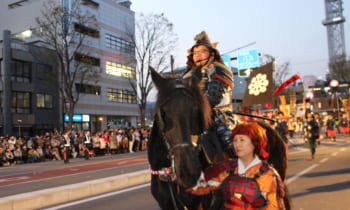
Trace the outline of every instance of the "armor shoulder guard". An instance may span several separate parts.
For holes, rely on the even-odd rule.
[[[214,63],[215,68],[215,72],[214,77],[215,77],[222,81],[230,87],[233,88],[233,81],[234,83],[233,75],[232,71],[225,65],[221,63],[217,62]]]
[[[215,63],[215,73],[214,73],[208,86],[206,94],[212,107],[214,107],[218,104],[219,104],[222,99],[224,94],[228,87],[229,88],[233,88],[233,73],[223,64],[216,62]]]

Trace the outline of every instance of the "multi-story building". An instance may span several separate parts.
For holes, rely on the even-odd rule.
[[[0,42],[0,52],[1,72],[0,95],[1,107],[0,112],[2,117],[0,117],[0,135],[18,135],[27,136],[34,132],[39,134],[51,130],[55,130],[59,128],[59,114],[57,80],[57,63],[53,58],[54,51],[43,48],[26,45],[23,41],[11,37],[10,31],[5,30],[3,34],[3,38]],[[50,78],[56,78],[55,82]],[[35,56],[40,54],[40,58]]]
[[[137,96],[131,85],[136,82],[135,64],[129,61],[134,60],[134,48],[133,43],[129,41],[129,34],[134,32],[135,14],[130,8],[131,2],[127,0],[80,0],[82,11],[88,11],[97,18],[98,29],[91,29],[86,26],[74,27],[80,32],[88,31],[90,35],[89,40],[90,57],[94,58],[94,65],[101,70],[97,83],[74,84],[79,88],[81,96],[74,110],[73,123],[74,128],[81,130],[89,129],[93,132],[121,126],[136,126],[138,114]],[[2,104],[0,126],[4,127],[0,134],[15,133],[20,128],[29,135],[46,130],[62,129],[67,116],[63,116],[64,102],[59,95],[57,88],[43,86],[36,78],[39,74],[41,64],[54,71],[58,71],[57,64],[36,62],[30,52],[25,49],[27,43],[35,43],[41,38],[32,35],[37,26],[35,18],[40,17],[41,11],[48,0],[5,0],[0,2],[0,40],[4,40],[4,34],[10,33],[8,39],[13,40],[21,39],[23,48],[16,49],[13,42],[5,47],[4,41],[0,41],[0,47],[6,49],[0,57],[1,67],[1,96]],[[73,0],[52,0],[68,9]],[[39,96],[44,103],[44,107],[38,107]],[[11,81],[6,78],[4,72],[10,72]],[[20,77],[25,79],[15,79],[17,73]],[[50,101],[51,105],[46,105],[46,101]],[[45,114],[39,108],[45,108]],[[8,84],[13,88],[7,89]]]

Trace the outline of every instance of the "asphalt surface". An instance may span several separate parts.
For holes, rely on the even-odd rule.
[[[4,210],[7,209],[11,210],[24,209],[35,209],[79,199],[112,191],[149,182],[150,176],[148,169],[147,156],[147,152],[142,152],[130,153],[95,157],[95,158],[88,160],[82,158],[72,159],[66,164],[62,161],[52,161],[30,164],[22,164],[0,168],[0,209]],[[291,150],[306,147],[305,141],[299,135],[289,140],[289,149]],[[329,139],[324,139],[320,144],[331,144],[334,142]],[[338,140],[350,139],[350,137],[340,136]]]
[[[92,159],[86,160],[82,158],[72,159],[66,164],[62,161],[49,161],[40,163],[28,164],[22,164],[0,168],[0,209],[34,209],[53,204],[47,201],[51,199],[55,203],[64,202],[111,191],[143,183],[148,182],[150,177],[148,170],[147,156],[147,152],[136,152],[134,153],[120,154],[96,157]],[[48,198],[42,197],[42,195],[49,196]],[[57,198],[62,197],[62,199]]]

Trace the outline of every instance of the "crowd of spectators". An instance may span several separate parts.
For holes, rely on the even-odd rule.
[[[96,132],[91,134],[90,131],[78,131],[74,130],[62,133],[61,132],[47,133],[43,135],[37,135],[30,137],[0,136],[0,166],[8,166],[17,164],[43,162],[43,161],[62,160],[66,150],[66,140],[68,134],[69,144],[69,158],[88,158],[92,156],[110,155],[124,153],[131,153],[139,151],[143,151],[147,149],[147,143],[150,132],[150,127],[135,128],[131,127],[126,129],[118,128],[112,130]],[[329,137],[327,131],[334,129],[337,134],[341,134],[350,135],[350,121],[346,114],[342,114],[340,119],[334,120],[334,123],[330,123],[333,117],[329,115],[325,117],[315,112],[315,118],[319,125],[320,129],[320,136]],[[283,120],[286,121],[286,130],[289,134],[289,138],[293,138],[295,134],[299,134],[304,138],[304,130],[305,118],[290,116],[278,120],[277,115],[265,116],[265,117],[279,121]],[[276,127],[279,123],[271,123],[271,127]],[[331,124],[333,128],[329,128]],[[335,136],[333,138],[335,142]]]
[[[319,136],[318,143],[320,144],[323,139],[326,139],[335,141],[337,136],[350,136],[350,113],[338,113],[334,112],[324,113],[318,113],[316,112],[312,114],[316,121],[319,127]],[[264,117],[275,121],[265,120],[265,121],[282,134],[285,140],[296,138],[305,138],[306,134],[307,119],[303,116],[287,115],[283,113],[269,113],[252,113],[257,116]],[[242,121],[251,121],[250,117],[240,116],[238,119],[238,123]],[[258,118],[254,119],[255,120],[259,120]]]
[[[110,155],[124,153],[131,153],[139,151],[143,151],[147,149],[147,143],[150,132],[150,127],[134,128],[132,127],[127,129],[118,128],[111,130],[98,132],[90,134],[90,131],[79,131],[73,130],[68,132],[70,152],[69,153],[69,158],[89,158],[85,155],[93,156]],[[55,132],[53,133],[46,133],[43,135],[37,135],[27,138],[11,136],[0,136],[0,166],[9,166],[17,164],[33,163],[47,161],[62,160],[67,143],[64,135],[68,133]]]
[[[318,125],[319,129],[319,135],[318,144],[323,139],[327,138],[334,141],[338,135],[346,136],[350,136],[350,120],[347,113],[340,113],[342,114],[334,113],[328,113],[324,115],[317,113],[312,113],[312,114]],[[285,127],[287,134],[289,138],[293,138],[295,134],[299,134],[301,137],[305,137],[305,132],[307,124],[307,120],[302,117],[288,116],[290,117],[284,116],[281,117],[273,116],[271,118],[276,120],[277,123],[272,123],[272,126],[277,129],[279,123],[285,122]]]

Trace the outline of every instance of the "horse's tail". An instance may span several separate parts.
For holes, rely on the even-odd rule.
[[[267,124],[259,120],[258,124],[266,130],[266,134],[268,139],[267,149],[266,149],[269,154],[267,161],[268,162],[273,165],[273,166],[278,172],[282,180],[284,181],[286,177],[287,165],[287,158],[286,147],[285,143],[282,138],[277,131]]]
[[[277,131],[267,124],[263,122],[259,121],[259,125],[263,127],[266,131],[266,136],[267,134],[268,140],[267,150],[269,153],[269,157],[267,161],[268,162],[273,165],[273,166],[278,172],[284,185],[284,198],[283,196],[284,205],[286,210],[290,210],[291,208],[291,203],[290,196],[286,183],[285,184],[287,169],[287,161],[288,163],[287,156],[286,147],[285,143],[280,135]]]

